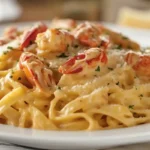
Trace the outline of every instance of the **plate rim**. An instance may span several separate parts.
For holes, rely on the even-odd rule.
[[[105,148],[124,145],[139,143],[147,142],[150,141],[150,124],[138,125],[138,126],[122,128],[118,129],[105,130],[87,131],[56,131],[29,129],[23,128],[11,126],[12,125],[4,125],[0,124],[0,131],[1,129],[0,136],[0,140],[4,141],[21,145],[34,147],[39,148],[48,148],[53,145],[54,142],[56,146],[57,145],[63,147],[61,148],[66,148],[66,146],[70,148],[74,147],[75,146],[78,148]],[[38,145],[42,142],[45,145]],[[51,148],[56,148],[57,150],[57,147],[53,147]],[[78,143],[78,145],[75,144]]]

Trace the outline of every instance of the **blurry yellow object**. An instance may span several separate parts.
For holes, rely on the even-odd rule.
[[[120,12],[119,10],[118,21],[117,19],[118,24],[132,27],[143,28],[150,28],[150,10],[144,11],[130,8],[124,7],[126,8],[121,8]]]

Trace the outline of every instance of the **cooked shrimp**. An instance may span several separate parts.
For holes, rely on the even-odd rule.
[[[131,52],[130,52],[126,55],[125,59],[127,63],[127,64],[131,65],[134,70],[136,71],[137,75],[142,76],[150,76],[150,55],[142,55]]]
[[[51,70],[44,65],[44,64],[37,56],[33,54],[28,52],[25,52],[21,55],[20,60],[20,67],[24,72],[27,78],[32,85],[37,87],[44,95],[49,96],[51,95],[53,90],[55,87],[55,82],[53,78],[53,74]]]
[[[6,28],[6,30],[4,32],[4,37],[11,38],[9,39],[14,39],[18,36],[18,32],[19,33],[17,28],[15,27],[8,27],[10,28]]]
[[[53,20],[52,19],[51,28],[57,28],[70,30],[76,27],[76,25],[77,25],[75,20],[71,19],[57,19],[57,18]]]
[[[36,42],[40,50],[46,50],[52,52],[63,52],[67,50],[68,46],[72,46],[74,39],[74,38],[69,32],[65,30],[55,29],[49,29],[45,32],[40,34],[39,33],[36,39]]]
[[[1,46],[8,43],[14,39],[18,36],[18,31],[16,27],[11,27],[7,28],[4,32],[3,38],[2,36],[0,39],[0,46]]]
[[[118,45],[125,49],[140,50],[140,45],[137,43],[133,41],[125,36],[123,36],[123,35],[113,31],[103,26],[101,26],[102,34],[107,34],[109,37],[110,41],[114,44]]]
[[[100,27],[95,24],[89,23],[90,22],[86,22],[81,24],[80,24],[75,28],[73,32],[72,32],[75,38],[83,45],[91,47],[96,47],[100,46],[101,42],[101,41],[100,37],[99,37],[102,31]]]
[[[85,22],[87,23],[83,23],[76,27],[74,31],[73,30],[73,35],[74,35],[76,39],[78,39],[80,43],[86,46],[95,47],[100,47],[101,45],[101,44],[102,39],[100,38],[106,34],[109,36],[107,36],[112,44],[113,45],[118,45],[122,47],[123,48],[128,49],[139,50],[140,48],[139,44],[138,44],[130,39],[122,35],[107,28],[97,23],[93,23]]]
[[[93,68],[99,64],[97,63],[101,63],[106,64],[107,62],[107,58],[105,50],[102,50],[98,48],[92,48],[88,50],[87,50],[83,53],[81,53],[74,57],[68,60],[66,63],[59,67],[59,72],[65,74],[73,74],[78,73],[83,71],[86,67]]]
[[[1,37],[0,40],[0,46],[1,46],[8,43],[10,40],[3,37]]]
[[[31,44],[29,43],[33,43],[35,40],[38,34],[43,32],[46,31],[47,27],[45,24],[41,23],[39,24],[38,24],[33,27],[29,30],[24,32],[23,37],[22,35],[21,48],[22,49],[27,47]]]

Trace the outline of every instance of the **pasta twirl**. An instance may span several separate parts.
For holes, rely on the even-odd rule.
[[[50,26],[41,23],[30,28],[30,27],[23,30],[15,30],[15,36],[1,43],[0,50],[0,123],[12,125],[20,127],[48,130],[104,130],[108,129],[128,127],[150,122],[150,79],[149,75],[150,65],[150,55],[148,50],[144,51],[140,50],[139,44],[122,35],[111,30],[97,23],[88,22],[78,23],[74,20],[61,20],[55,19]],[[3,37],[9,37],[9,33],[5,32]]]

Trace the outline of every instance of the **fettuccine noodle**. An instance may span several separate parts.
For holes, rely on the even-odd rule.
[[[150,83],[149,79],[150,73],[150,56],[148,50],[142,51],[137,43],[124,36],[109,29],[97,23],[85,22],[78,24],[75,20],[68,19],[66,20],[53,20],[50,26],[40,23],[32,27],[20,30],[14,27],[10,27],[5,31],[3,36],[0,40],[0,123],[26,128],[31,128],[47,130],[101,130],[128,127],[150,122]]]

